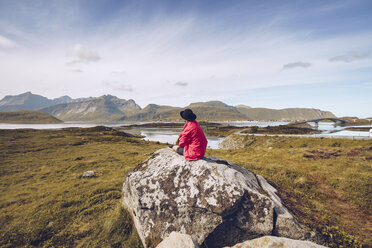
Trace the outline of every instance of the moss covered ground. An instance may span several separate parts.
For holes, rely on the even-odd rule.
[[[121,187],[127,172],[146,159],[150,153],[166,145],[143,140],[106,128],[81,129],[71,128],[62,130],[0,130],[0,247],[142,247],[130,216],[120,205]],[[249,147],[237,150],[208,150],[206,156],[215,155],[241,165],[266,178],[279,189],[279,193],[288,207],[299,220],[311,230],[316,230],[321,234],[325,243],[332,247],[359,247],[363,244],[367,247],[371,247],[371,211],[372,141],[364,140],[356,140],[280,137],[246,137],[254,140]],[[99,177],[87,179],[80,178],[83,172],[93,170],[99,173]]]

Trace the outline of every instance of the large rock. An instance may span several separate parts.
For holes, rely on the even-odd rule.
[[[221,247],[226,245],[230,246],[243,241],[267,235],[280,235],[292,238],[300,238],[304,237],[304,232],[297,222],[282,205],[280,199],[275,193],[275,189],[262,178],[235,164],[216,157],[204,158],[197,161],[188,161],[167,147],[156,152],[146,161],[135,168],[132,172],[128,173],[123,185],[123,204],[132,214],[139,235],[145,247],[149,247],[158,240],[167,237],[173,231],[189,234],[199,245],[204,242],[210,247]],[[284,213],[283,218],[279,217]]]
[[[265,236],[263,237],[246,241],[242,243],[237,244],[229,248],[327,248],[324,246],[322,246],[309,241],[294,240],[292,239],[280,237],[269,236]]]

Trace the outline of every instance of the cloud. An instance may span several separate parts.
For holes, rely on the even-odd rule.
[[[19,45],[13,41],[5,37],[0,35],[0,50],[7,50],[14,49],[19,47]]]
[[[100,60],[101,60],[101,58],[98,54],[97,52],[90,50],[86,48],[80,44],[76,44],[68,50],[67,55],[75,58],[75,60],[68,62],[67,65],[73,65],[79,63],[85,63],[96,62]]]
[[[320,3],[308,5],[304,3],[286,4],[284,9],[282,4],[255,4],[251,6],[251,1],[237,1],[236,5],[229,2],[218,5],[221,9],[212,8],[210,14],[204,15],[206,4],[170,5],[172,12],[168,11],[167,3],[163,5],[144,8],[141,3],[128,4],[124,1],[116,1],[109,5],[110,9],[102,9],[102,4],[95,1],[85,7],[84,1],[47,1],[40,10],[40,4],[20,4],[16,1],[5,1],[13,4],[8,8],[0,7],[0,34],[20,44],[22,48],[13,53],[0,51],[0,74],[2,79],[1,90],[5,94],[12,94],[23,88],[43,92],[48,96],[58,97],[62,94],[68,94],[75,98],[117,93],[128,94],[140,105],[151,103],[185,106],[192,102],[203,100],[228,100],[248,104],[246,98],[241,97],[241,102],[233,93],[252,89],[285,85],[296,85],[314,83],[349,82],[350,86],[357,82],[370,82],[372,58],[352,63],[331,63],[328,59],[334,56],[344,54],[349,51],[369,52],[372,57],[372,33],[368,25],[368,15],[363,11],[364,18],[356,14],[353,18],[342,18],[351,10],[333,12],[317,13],[318,8],[326,4]],[[35,10],[16,11],[13,7],[31,5]],[[289,64],[300,61],[312,63],[309,68]],[[336,29],[323,23],[337,23],[346,28]],[[50,6],[49,2],[64,4],[65,8]],[[311,7],[314,11],[298,12],[305,6]],[[337,65],[350,65],[346,70],[341,70]],[[73,73],[72,69],[82,69],[85,73]],[[82,54],[83,50],[93,53],[93,57]],[[188,85],[177,85],[179,81],[186,81]],[[102,12],[96,9],[109,13],[102,18]],[[101,84],[106,81],[119,81],[106,83],[106,87]],[[176,12],[185,6],[191,8]],[[72,67],[63,66],[71,61]],[[197,81],[198,91],[193,88]],[[310,26],[308,20],[315,20]],[[132,92],[115,90],[134,90]],[[348,27],[354,27],[349,33]],[[120,74],[124,69],[127,74]],[[227,84],[230,91],[226,93]]]
[[[286,69],[291,69],[299,67],[300,68],[307,68],[311,66],[311,63],[305,62],[299,62],[301,61],[298,62],[290,63],[283,65],[283,70]]]
[[[101,85],[105,85],[103,86],[108,87],[116,91],[125,91],[130,92],[134,91],[134,90],[131,85],[122,84],[122,83],[115,81],[106,81],[101,83],[103,84]]]
[[[184,87],[188,85],[188,82],[180,81],[179,81],[175,83],[175,85]]]
[[[83,70],[77,69],[75,70],[71,70],[71,72],[78,73],[83,73]]]
[[[338,61],[349,63],[358,60],[366,59],[370,57],[371,56],[367,53],[352,52],[348,52],[348,53],[341,55],[335,56],[329,59],[330,62],[340,62]]]

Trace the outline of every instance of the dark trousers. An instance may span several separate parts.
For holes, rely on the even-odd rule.
[[[177,153],[181,155],[183,155],[184,147],[178,147],[177,149]]]

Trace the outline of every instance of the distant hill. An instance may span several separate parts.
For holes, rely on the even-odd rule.
[[[252,107],[241,104],[239,105],[234,106],[237,108],[244,108],[251,109]]]
[[[85,101],[60,104],[40,109],[40,111],[47,113],[61,119],[65,121],[83,121],[104,122],[117,121],[126,116],[130,116],[136,113],[142,109],[132,100],[128,100],[120,99],[114,96],[108,95],[95,98],[91,98]]]
[[[133,116],[129,116],[128,118],[122,118],[122,120],[152,121],[182,121],[182,118],[180,116],[180,112],[184,109],[188,108],[192,109],[197,116],[197,121],[216,121],[239,120],[250,120],[246,116],[239,112],[235,107],[231,106],[219,101],[211,101],[207,102],[201,102],[193,103],[183,108],[167,106],[161,106],[153,104],[148,105],[138,113]]]
[[[74,99],[68,96],[63,96],[58,98],[52,99],[26,92],[22,94],[14,96],[6,96],[0,102],[0,111],[25,110],[39,110],[54,116],[64,121],[104,122],[129,121],[158,121],[169,122],[182,121],[179,112],[186,108],[191,108],[197,116],[197,120],[202,121],[244,121],[248,120],[267,121],[297,121],[321,118],[327,118],[336,117],[330,112],[317,109],[301,108],[289,108],[280,110],[264,108],[254,108],[244,105],[231,106],[219,101],[197,102],[182,108],[178,107],[150,104],[143,109],[133,100],[120,99],[115,96],[107,95],[99,97],[82,98]]]
[[[270,121],[287,121],[306,120],[329,117],[336,117],[330,112],[317,109],[297,108],[291,108],[278,110],[263,108],[252,108],[245,105],[231,106],[219,101],[211,101],[207,102],[202,102],[192,103],[184,108],[180,108],[168,106],[162,106],[151,104],[146,107],[134,115],[120,120],[145,121],[182,121],[179,114],[180,111],[186,108],[190,108],[197,116],[197,120],[202,121],[245,121],[249,120]]]
[[[207,102],[203,102],[193,103],[186,107],[192,109],[194,113],[198,116],[198,120],[209,121],[238,121],[251,120],[251,118],[245,115],[239,111],[236,107],[230,106],[222,102],[218,101],[211,101]]]
[[[34,110],[43,107],[47,106],[51,104],[51,100],[45,97],[39,95],[35,95],[30,92],[27,92],[22,94],[14,96],[5,96],[0,102],[0,111],[4,111],[23,110]]]
[[[291,108],[276,110],[277,109],[259,108],[252,108],[238,107],[237,109],[242,113],[248,117],[254,120],[265,121],[289,121],[308,120],[322,118],[335,118],[336,116],[332,113],[328,111],[323,111],[318,109],[298,108]]]
[[[27,92],[22,94],[13,96],[11,95],[5,96],[0,102],[0,111],[4,111],[25,110],[35,110],[58,104],[65,103],[78,102],[86,100],[91,98],[85,98],[73,99],[68,96],[64,96],[57,98],[53,99],[49,99],[41,95],[33,94],[31,92]]]
[[[0,112],[0,123],[24,124],[47,124],[62,123],[62,121],[48,114],[41,112],[37,111],[19,110],[21,111],[16,111]]]
[[[128,116],[124,116],[119,120],[124,121],[124,120],[128,121],[181,121],[181,118],[179,117],[179,113],[182,109],[183,108],[168,106],[162,106],[154,104],[149,104],[144,108],[139,111],[138,112]]]

